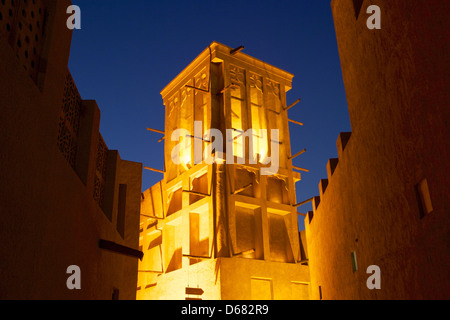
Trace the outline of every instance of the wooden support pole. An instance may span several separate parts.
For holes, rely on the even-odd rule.
[[[193,135],[186,135],[187,138],[193,138],[199,140],[203,141],[202,142],[210,143],[213,141],[206,140],[200,137],[197,137]]]
[[[268,109],[269,112],[272,112],[276,114],[276,115],[280,115],[280,112],[274,111],[276,110]]]
[[[299,99],[293,103],[285,109],[287,111],[294,107],[296,105],[301,102],[301,99]]]
[[[308,172],[309,174],[310,170],[294,166],[293,165],[293,169],[299,171]]]
[[[144,167],[145,170],[147,170],[159,173],[165,174],[165,172],[161,170],[156,169],[148,167]]]
[[[291,160],[301,155],[306,152],[306,149],[303,150],[299,152],[293,156],[289,157],[289,160]]]
[[[209,260],[212,258],[210,257],[199,256],[189,255],[183,255],[183,257],[191,259],[204,260]]]
[[[230,52],[231,55],[235,55],[236,54],[246,48],[243,46],[239,46],[239,47],[232,50]]]
[[[241,137],[243,135],[244,135],[243,131],[242,133],[240,133],[231,140],[234,141]]]
[[[185,87],[200,91],[207,93],[211,92],[209,90],[201,89],[203,88],[198,88],[193,86],[187,85],[185,85]]]
[[[295,206],[296,208],[306,204],[312,202],[314,198],[313,198],[306,200],[295,205],[294,204],[294,208]]]
[[[237,190],[232,194],[234,195],[239,194],[239,193],[244,191],[254,185],[252,184],[254,183],[250,183],[250,184],[244,187]]]
[[[294,120],[288,119],[289,122],[302,126],[305,124],[302,123]]]
[[[115,243],[111,241],[100,239],[98,244],[99,248],[105,250],[117,253],[123,255],[131,257],[138,258],[142,261],[144,254],[142,251],[137,250],[124,246]]]
[[[221,94],[225,93],[226,91],[232,88],[239,88],[239,86],[234,84],[231,84],[229,85],[223,89],[222,89],[218,95]]]
[[[200,196],[204,197],[208,197],[212,196],[210,194],[206,194],[194,191],[188,190],[183,190],[182,192],[191,194]]]
[[[160,130],[149,128],[147,128],[147,131],[149,131],[162,134],[165,135],[165,132]]]

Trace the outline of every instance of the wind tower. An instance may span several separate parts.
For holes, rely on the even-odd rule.
[[[295,183],[301,180],[300,172],[295,171],[291,161],[305,151],[294,153],[290,149],[289,122],[299,123],[288,119],[288,111],[294,104],[287,106],[286,94],[292,87],[293,75],[243,53],[241,47],[236,49],[214,42],[161,91],[166,110],[164,130],[147,129],[164,135],[161,140],[165,143],[165,170],[147,169],[164,173],[164,179],[142,194],[140,244],[145,256],[139,266],[137,298],[153,300],[207,299],[211,300],[260,299],[264,300],[309,299],[309,270],[307,264],[306,249],[299,235]]]

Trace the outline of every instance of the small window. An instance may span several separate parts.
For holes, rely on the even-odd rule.
[[[416,184],[416,194],[418,199],[421,217],[422,218],[427,215],[433,212],[433,208],[430,193],[428,184],[427,179],[423,179],[417,186]]]
[[[353,273],[354,271],[355,273],[358,269],[356,254],[356,252],[352,252],[351,256],[352,262]]]

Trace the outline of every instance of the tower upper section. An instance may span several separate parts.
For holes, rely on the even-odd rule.
[[[227,165],[232,158],[234,163],[260,165],[269,163],[277,155],[280,170],[287,169],[290,156],[288,122],[286,107],[286,92],[292,88],[293,75],[287,72],[252,57],[242,52],[219,43],[214,42],[206,49],[172,81],[161,92],[166,108],[165,132],[166,136],[165,148],[166,182],[170,181],[211,155],[215,150],[215,155],[219,154],[217,148],[223,150],[223,160],[228,154]],[[221,133],[223,139],[211,136],[210,129],[215,129]],[[273,144],[279,144],[273,151]],[[178,157],[178,161],[174,161],[174,155]],[[272,132],[278,129],[277,136]],[[215,142],[214,148],[210,145]]]

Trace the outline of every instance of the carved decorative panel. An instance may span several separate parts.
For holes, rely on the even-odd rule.
[[[103,207],[103,203],[105,190],[106,174],[107,167],[108,149],[101,134],[99,134],[97,149],[96,172],[94,187],[94,200],[98,203],[101,208]]]
[[[19,1],[15,0],[0,0],[0,34],[5,35],[8,39],[12,31],[14,24],[14,18],[19,8]]]
[[[271,110],[277,113],[281,113],[281,95],[280,84],[277,83],[269,79],[268,79],[266,87],[267,88],[268,96],[268,106],[269,110]]]
[[[77,143],[76,139],[68,128],[65,121],[64,117],[60,117],[59,123],[58,134],[58,139],[57,143],[59,149],[72,167],[75,168],[76,161]]]
[[[68,73],[66,78],[63,101],[60,112],[57,143],[58,147],[72,167],[75,168],[76,163],[76,159],[78,139],[78,134],[80,122],[80,116],[82,100],[70,73]]]
[[[234,65],[230,65],[230,71],[229,71],[232,84],[237,85],[245,85],[245,70]]]
[[[202,92],[202,90],[209,91],[209,76],[206,70],[203,70],[200,74],[195,77],[195,87],[201,90],[196,90],[196,95]]]
[[[46,15],[46,9],[41,0],[0,0],[0,33],[4,35],[12,47],[17,57],[24,68],[35,82],[37,82],[41,59],[41,53],[43,46],[45,33]]]
[[[249,83],[251,88],[255,88],[256,89],[260,92],[263,92],[263,81],[262,77],[256,74],[252,73],[250,73],[250,83]]]

